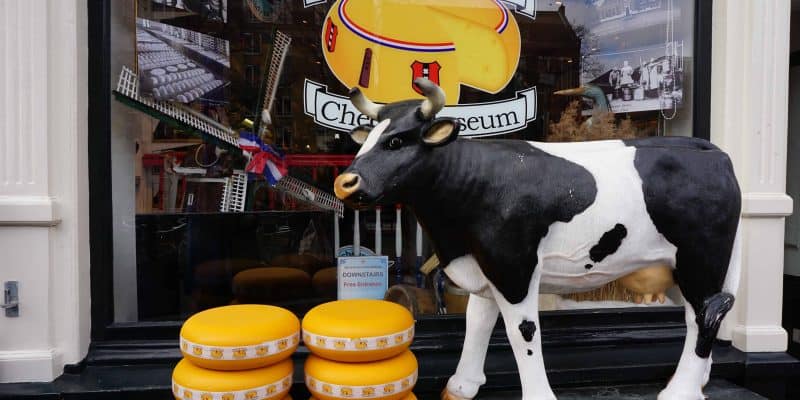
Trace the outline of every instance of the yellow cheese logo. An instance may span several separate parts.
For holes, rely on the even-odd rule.
[[[223,357],[223,350],[221,349],[212,349],[211,352],[211,356],[216,359],[219,359]]]
[[[340,390],[341,395],[345,397],[352,397],[353,393],[353,392],[352,388],[346,387],[342,387]]]
[[[233,350],[233,354],[234,358],[245,358],[247,354],[247,350],[243,348],[238,348]]]
[[[375,395],[375,389],[371,387],[367,387],[362,389],[362,397],[371,397]]]
[[[376,343],[377,347],[382,348],[387,347],[389,342],[388,338],[380,338],[376,340]]]
[[[285,350],[288,346],[288,340],[286,339],[282,339],[277,342],[277,346],[279,350],[280,351]]]
[[[227,393],[222,395],[222,400],[233,400],[235,399],[235,395],[232,393]]]
[[[519,28],[516,21],[504,4],[499,0],[375,0],[368,2],[352,0],[337,0],[328,12],[321,37],[323,53],[328,65],[336,77],[347,87],[360,87],[367,97],[378,102],[390,102],[423,96],[411,81],[418,77],[425,77],[441,86],[447,95],[447,104],[458,104],[460,86],[465,85],[490,93],[497,93],[507,85],[517,68],[521,45]]]
[[[201,356],[203,354],[203,350],[202,347],[196,346],[194,346],[192,350],[193,354],[197,356]]]
[[[256,348],[256,354],[259,356],[263,356],[267,355],[268,351],[268,347],[266,346],[259,346],[257,347]]]
[[[213,400],[213,395],[208,393],[205,393],[201,395],[201,400]]]

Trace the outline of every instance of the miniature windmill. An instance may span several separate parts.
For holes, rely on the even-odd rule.
[[[224,125],[180,103],[156,100],[152,98],[140,96],[138,84],[139,80],[135,72],[127,67],[123,67],[114,94],[117,100],[164,122],[201,137],[220,147],[249,156],[239,145],[239,134],[232,128]],[[332,195],[290,176],[284,176],[275,184],[275,189],[282,191],[297,199],[322,209],[332,210],[339,216],[343,215],[344,205]],[[273,103],[283,64],[292,38],[276,30],[276,41],[272,51],[269,71],[262,86],[263,93],[262,120],[267,119]],[[240,212],[244,211],[247,189],[247,175],[240,170],[226,180],[219,211],[227,212],[231,211]],[[257,121],[255,129],[263,129],[262,121]]]

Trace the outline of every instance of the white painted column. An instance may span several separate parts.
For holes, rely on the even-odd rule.
[[[743,193],[742,237],[743,241],[743,269],[735,306],[726,322],[724,336],[731,337],[735,346],[744,351],[784,351],[787,347],[787,334],[781,326],[784,218],[792,212],[792,199],[785,194],[789,50],[790,0],[753,1],[747,0],[714,1],[713,23],[711,139],[731,155]]]
[[[23,1],[0,1],[0,156],[0,283],[10,280],[19,281],[20,311],[19,318],[8,318],[0,311],[0,382],[25,381],[48,381],[63,373],[63,364],[79,362],[88,350],[90,325],[89,280],[87,138],[87,13],[85,0],[54,1],[27,0]]]

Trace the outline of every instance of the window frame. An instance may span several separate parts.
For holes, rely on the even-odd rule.
[[[177,338],[182,321],[114,323],[113,264],[113,231],[111,157],[111,125],[112,79],[114,71],[110,70],[110,19],[111,0],[88,0],[88,56],[90,61],[88,73],[89,123],[88,149],[89,153],[90,251],[91,331],[92,349],[96,350],[109,341],[123,341],[136,342],[131,351],[149,352],[166,340],[164,346],[177,348]],[[568,343],[588,333],[596,333],[610,343],[614,343],[615,334],[608,334],[614,327],[641,326],[666,332],[675,332],[677,325],[683,324],[683,312],[681,307],[660,307],[656,309],[626,309],[622,311],[610,309],[575,310],[550,312],[540,317],[547,338],[544,345],[554,342]],[[693,72],[692,133],[694,137],[710,140],[712,15],[713,0],[695,0]],[[417,331],[420,336],[441,337],[444,344],[446,334],[463,331],[464,315],[420,318]],[[546,334],[548,327],[560,327],[573,333],[558,337]],[[663,335],[662,340],[673,340],[678,333]],[[620,343],[631,340],[624,335],[616,335]]]

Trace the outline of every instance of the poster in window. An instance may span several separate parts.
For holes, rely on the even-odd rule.
[[[137,44],[137,56],[140,84],[140,95],[151,96],[159,100],[166,100],[187,103],[200,100],[216,103],[224,101],[224,89],[229,83],[227,78],[230,66],[230,46],[228,41],[205,34],[147,19],[137,18],[136,30]]]
[[[583,43],[581,55],[582,70],[581,83],[595,86],[602,89],[613,113],[623,113],[659,110],[673,116],[684,103],[685,64],[686,56],[691,54],[691,39],[682,28],[681,11],[685,2],[672,0],[567,0],[565,4],[570,22],[582,35]]]
[[[227,16],[228,0],[151,0],[156,4],[177,9],[186,10],[199,15],[205,20],[210,21],[227,22]]]
[[[491,0],[444,1],[382,1],[379,8],[372,3],[352,0],[337,0],[331,4],[324,21],[320,39],[325,62],[338,81],[348,88],[357,87],[374,102],[384,103],[424,97],[412,81],[417,78],[427,78],[444,89],[447,106],[439,115],[457,118],[462,122],[462,134],[466,136],[485,136],[506,133],[525,128],[536,116],[536,87],[531,86],[510,95],[502,92],[514,78],[520,63],[521,39],[517,18],[534,18],[533,2],[521,0],[506,2]],[[343,119],[337,116],[357,113],[343,93],[329,93],[326,86],[308,79],[305,84],[305,111],[317,124],[333,129],[347,131],[364,122],[364,118]],[[462,100],[461,91],[465,87],[493,96],[490,102],[473,103]],[[513,3],[511,10],[506,3]]]

